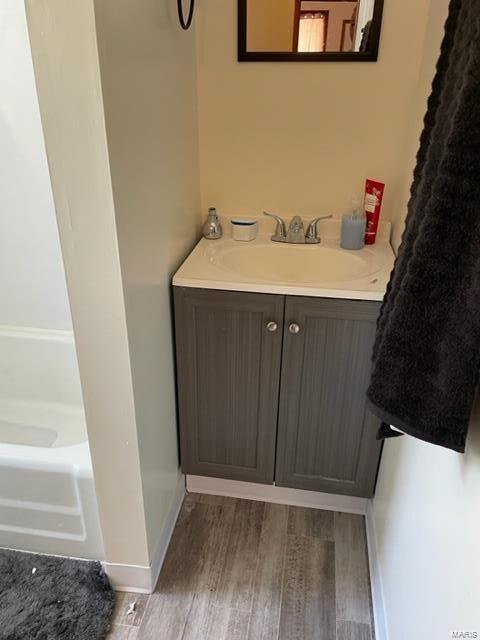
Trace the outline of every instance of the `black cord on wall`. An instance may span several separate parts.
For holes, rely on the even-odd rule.
[[[194,14],[195,0],[190,0],[190,7],[187,20],[185,20],[183,9],[183,0],[177,0],[177,3],[179,19],[182,29],[187,30],[190,28]]]

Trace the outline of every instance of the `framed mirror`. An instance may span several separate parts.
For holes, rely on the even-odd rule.
[[[238,61],[377,61],[383,10],[383,0],[238,0]]]

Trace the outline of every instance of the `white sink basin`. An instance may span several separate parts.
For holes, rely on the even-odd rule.
[[[339,247],[339,221],[326,221],[332,223],[330,228],[325,224],[321,245],[294,245],[272,242],[270,238],[271,232],[259,234],[258,238],[250,242],[236,242],[228,235],[216,241],[201,240],[175,275],[173,281],[174,286],[292,295],[373,300],[382,300],[393,264],[394,255],[386,237],[379,239],[376,244],[357,251],[346,251]],[[336,236],[325,234],[331,227]]]
[[[219,265],[240,276],[272,281],[279,281],[289,283],[317,283],[334,282],[338,283],[373,276],[382,268],[381,262],[375,259],[375,255],[365,249],[361,252],[350,252],[335,248],[331,248],[320,245],[292,245],[276,243],[264,244],[237,246],[218,251],[215,260]]]

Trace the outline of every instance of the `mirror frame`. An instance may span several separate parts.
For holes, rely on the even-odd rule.
[[[238,0],[238,62],[343,62],[375,62],[378,58],[379,46],[383,12],[384,0],[375,0],[375,3],[370,34],[371,42],[369,51],[363,52],[320,52],[310,53],[288,52],[262,52],[258,51],[252,52],[247,51],[247,0]]]

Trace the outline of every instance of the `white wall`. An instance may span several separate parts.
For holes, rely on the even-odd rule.
[[[386,442],[381,467],[373,509],[375,530],[384,596],[389,640],[451,639],[453,631],[476,631],[480,638],[480,588],[478,582],[480,571],[480,555],[478,549],[478,533],[480,529],[480,402],[476,404],[465,455],[454,453],[407,436]],[[410,155],[405,158],[404,195],[398,204],[394,235],[398,244],[404,220],[412,169],[428,93],[438,55],[443,24],[447,13],[448,0],[432,0],[418,91],[418,101],[410,130]]]
[[[27,12],[38,93],[69,290],[98,504],[106,558],[109,563],[148,566],[149,562],[133,393],[125,311],[105,127],[95,26],[93,0],[27,0]]]
[[[69,0],[28,0],[29,22],[44,129],[68,277],[98,501],[107,563],[149,567],[162,534],[179,479],[170,295],[171,276],[198,236],[200,224],[196,104],[195,31],[183,32],[179,27],[175,0]]]
[[[389,640],[422,640],[426,638],[440,640],[452,638],[452,631],[477,631],[480,637],[480,591],[478,583],[480,572],[480,556],[478,552],[478,533],[480,529],[480,411],[477,405],[465,456],[405,437],[386,443],[374,505],[375,530],[379,554]]]
[[[54,207],[40,117],[23,0],[3,0],[0,4],[0,298],[0,324],[48,329],[71,329],[71,321]]]
[[[195,41],[195,29],[185,32],[179,27],[176,0],[97,0],[96,18],[106,124],[126,313],[148,541],[150,554],[155,549],[177,485],[179,470],[177,441],[175,389],[170,294],[171,277],[198,238],[200,222]]]

